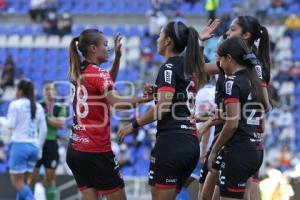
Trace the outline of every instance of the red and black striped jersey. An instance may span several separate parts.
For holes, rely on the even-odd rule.
[[[80,85],[73,83],[73,105],[74,113],[72,131],[70,142],[71,147],[77,151],[88,152],[106,152],[111,151],[110,130],[110,105],[106,98],[106,95],[109,90],[113,89],[114,83],[108,71],[100,68],[96,65],[84,62],[82,65],[82,80]]]

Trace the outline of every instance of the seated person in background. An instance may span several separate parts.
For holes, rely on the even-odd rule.
[[[57,23],[58,34],[59,36],[63,36],[71,33],[72,25],[72,20],[71,15],[67,13],[64,13],[59,16],[59,19]]]
[[[9,55],[6,59],[2,73],[0,82],[1,88],[1,89],[5,89],[5,87],[10,86],[14,86],[14,79],[15,65],[11,55]]]

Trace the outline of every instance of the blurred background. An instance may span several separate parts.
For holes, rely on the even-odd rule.
[[[271,88],[276,105],[272,111],[267,114],[266,125],[266,131],[264,135],[265,153],[265,161],[260,173],[262,190],[287,186],[289,192],[284,192],[288,198],[300,199],[300,58],[300,0],[294,0],[151,0],[10,0],[0,0],[0,115],[5,116],[10,102],[15,96],[15,87],[17,82],[23,78],[30,79],[34,82],[38,99],[42,99],[42,91],[44,84],[50,81],[54,81],[58,94],[57,102],[68,105],[70,101],[70,89],[67,83],[68,59],[68,46],[71,39],[79,35],[82,30],[93,27],[102,30],[107,38],[110,45],[113,49],[113,37],[118,33],[122,34],[123,54],[117,81],[132,81],[136,87],[132,90],[128,82],[119,82],[116,87],[123,94],[141,94],[141,86],[145,83],[154,83],[158,68],[164,60],[156,52],[156,41],[161,27],[171,20],[180,20],[200,30],[206,24],[208,19],[217,17],[221,19],[221,24],[214,36],[205,46],[205,54],[211,62],[215,62],[215,56],[214,52],[218,37],[227,31],[232,20],[238,15],[245,14],[258,17],[261,23],[267,26],[271,39],[272,57],[273,61]],[[155,140],[156,129],[154,124],[148,125],[127,137],[121,145],[117,142],[116,133],[119,127],[128,122],[129,116],[143,114],[151,104],[140,107],[137,111],[132,111],[119,113],[111,119],[113,149],[121,165],[121,170],[126,182],[126,188],[128,199],[150,199],[149,188],[147,184],[147,178],[150,152]],[[75,183],[65,162],[66,147],[72,121],[69,116],[64,129],[58,130],[60,161],[57,171],[58,199],[80,199]],[[10,187],[8,172],[8,158],[9,142],[6,130],[2,129],[0,133],[0,199],[13,199],[15,194],[14,189]],[[38,199],[43,199],[43,188],[40,183],[37,190]],[[108,69],[112,64],[113,56],[103,67]],[[72,117],[71,108],[67,114]],[[45,173],[42,168],[41,174]]]

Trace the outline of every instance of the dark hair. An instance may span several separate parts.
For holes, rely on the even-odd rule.
[[[265,27],[261,25],[257,19],[251,16],[238,16],[237,21],[238,25],[242,28],[242,32],[244,33],[249,32],[251,35],[249,40],[248,43],[254,50],[266,71],[266,80],[268,84],[270,81],[271,59],[270,58],[270,41],[268,31]],[[255,43],[258,39],[260,39],[258,47],[258,49],[256,48]]]
[[[31,119],[35,119],[36,111],[37,108],[36,107],[35,97],[34,90],[34,86],[32,82],[27,80],[22,80],[18,83],[17,88],[18,90],[22,91],[24,97],[28,98],[30,102],[31,112]]]
[[[231,56],[236,62],[238,64],[246,67],[247,73],[247,75],[250,81],[251,87],[251,94],[254,101],[259,102],[263,102],[263,95],[259,78],[257,72],[255,68],[255,64],[251,61],[251,53],[248,52],[246,43],[240,38],[238,37],[234,37],[226,39],[222,42],[218,48],[217,52],[219,56],[225,56],[231,55]]]
[[[102,32],[96,29],[87,29],[82,32],[81,33],[79,37],[74,37],[71,41],[71,42],[69,46],[69,62],[70,64],[69,71],[68,75],[70,79],[77,82],[80,78],[81,70],[81,58],[79,54],[78,50],[80,51],[83,57],[86,57],[88,52],[88,47],[91,45],[98,45],[99,37],[102,33]],[[75,43],[78,42],[78,44]]]
[[[198,79],[201,84],[206,83],[206,73],[204,69],[204,62],[202,53],[199,46],[199,36],[197,31],[192,27],[187,27],[184,23],[179,21],[180,22],[172,22],[168,23],[164,29],[165,37],[170,37],[174,44],[173,52],[178,53],[182,53],[185,49],[184,58],[184,72],[188,75],[192,76],[195,75]]]

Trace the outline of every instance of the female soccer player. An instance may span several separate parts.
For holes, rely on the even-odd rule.
[[[156,105],[145,114],[120,130],[118,135],[121,139],[135,129],[157,120],[158,120],[157,129],[157,138],[156,143],[151,153],[149,176],[149,183],[151,186],[152,200],[173,200],[176,196],[176,191],[180,189],[195,167],[199,158],[199,143],[197,136],[194,114],[194,100],[198,85],[203,83],[206,76],[203,66],[201,53],[198,42],[199,38],[197,31],[191,27],[187,27],[183,22],[169,22],[161,31],[157,43],[157,47],[159,54],[163,55],[166,61],[159,70],[156,81],[157,91]]]
[[[242,199],[244,194],[248,178],[255,174],[261,166],[263,159],[263,152],[260,147],[256,137],[256,126],[259,125],[261,116],[260,112],[263,111],[263,93],[261,89],[261,84],[256,71],[255,66],[249,56],[249,52],[246,45],[242,39],[237,37],[233,37],[224,41],[219,47],[217,51],[220,61],[220,65],[224,70],[227,77],[225,81],[225,95],[224,99],[226,116],[225,123],[221,132],[212,149],[208,159],[208,168],[212,170],[212,165],[218,152],[223,148],[223,157],[220,172],[219,182],[220,192],[220,199]]]
[[[82,32],[79,37],[76,37],[71,41],[69,49],[70,55],[70,65],[69,72],[70,80],[73,85],[73,106],[75,114],[74,117],[71,136],[67,153],[67,163],[73,174],[79,188],[85,200],[97,200],[100,195],[104,195],[109,200],[123,200],[127,198],[124,191],[124,182],[119,171],[119,166],[111,149],[110,136],[110,106],[120,109],[130,109],[141,103],[149,101],[149,99],[141,98],[132,98],[120,97],[114,88],[113,76],[117,73],[111,74],[99,66],[108,60],[108,47],[106,38],[101,32],[95,29],[87,29]],[[115,48],[121,48],[120,37]],[[82,56],[85,60],[80,60]]]
[[[270,54],[270,45],[268,33],[267,29],[263,26],[261,26],[256,18],[249,16],[240,16],[234,19],[229,29],[226,34],[229,37],[238,37],[242,38],[245,42],[247,46],[248,50],[254,53],[251,57],[253,63],[256,63],[255,66],[258,75],[261,81],[261,85],[263,92],[263,100],[264,106],[266,111],[270,109],[270,103],[267,87],[270,81],[270,71],[271,67]],[[211,199],[213,193],[214,187],[209,183],[215,183],[218,177],[218,173],[214,174],[211,172],[208,178],[205,173],[202,174],[202,178],[200,180],[200,191],[203,187],[203,193],[199,192],[202,197],[198,199]],[[259,195],[259,190],[256,177],[250,181],[250,195],[255,196]],[[208,73],[216,73],[221,70],[215,65],[209,65],[209,67],[206,67]],[[202,130],[205,130],[211,126],[217,124],[218,122],[210,120],[205,123]],[[263,133],[263,125],[264,123],[262,119],[258,128],[258,133]],[[255,42],[260,38],[258,47],[256,47]],[[222,158],[221,154],[218,158]],[[203,185],[204,179],[205,181],[204,186]]]
[[[47,129],[48,129],[45,143],[43,147],[43,152],[42,157],[37,163],[34,170],[30,184],[32,189],[34,189],[35,184],[37,180],[41,166],[44,165],[45,169],[45,174],[44,178],[43,183],[45,187],[47,200],[56,200],[55,171],[56,167],[57,168],[59,157],[58,147],[57,129],[64,127],[66,115],[66,111],[65,107],[59,106],[55,104],[56,92],[54,83],[45,83],[43,94],[44,98],[41,104],[43,108],[46,115],[47,125]]]
[[[43,109],[41,105],[35,102],[34,89],[32,82],[26,80],[22,80],[17,84],[16,100],[12,101],[9,106],[7,117],[5,121],[5,126],[9,127],[12,131],[10,155],[9,158],[9,167],[12,184],[17,190],[17,200],[25,199],[31,200],[35,199],[32,192],[26,183],[30,177],[35,165],[39,158],[46,135],[47,129],[45,117]]]
[[[206,159],[205,160],[202,168],[200,172],[199,187],[198,199],[211,199],[213,196],[215,185],[217,181],[219,174],[219,169],[222,156],[222,153],[217,156],[217,159],[213,166],[214,170],[210,171],[208,171],[207,164],[207,160],[211,150],[212,145],[213,145],[217,138],[223,127],[223,120],[213,120],[211,117],[209,120],[204,123],[200,129],[198,129],[200,135],[204,137],[208,130],[213,126],[215,126],[214,134],[214,138],[213,142],[206,155]],[[224,88],[225,74],[222,68],[219,67],[219,59],[217,55],[216,54],[217,60],[217,64],[219,68],[218,79],[216,83],[215,92],[215,98],[216,109],[223,110]],[[224,35],[219,38],[218,45],[219,45],[226,39],[226,35]]]

